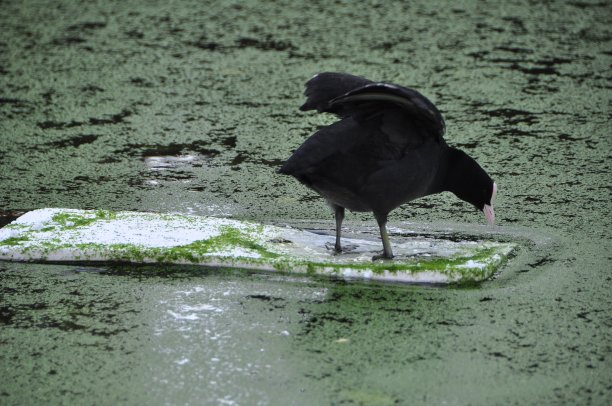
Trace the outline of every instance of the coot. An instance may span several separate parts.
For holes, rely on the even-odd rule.
[[[315,76],[306,83],[306,102],[300,109],[332,113],[338,116],[340,120],[319,130],[304,142],[283,165],[279,172],[292,176],[324,197],[335,213],[336,227],[335,251],[341,252],[341,226],[346,209],[359,212],[373,212],[379,226],[384,252],[374,257],[391,259],[393,255],[386,228],[388,214],[402,204],[427,195],[448,191],[482,211],[490,224],[494,223],[493,203],[497,189],[496,185],[478,163],[461,150],[448,146],[443,138],[445,125],[442,115],[428,99],[415,90],[389,83],[375,82],[349,74],[325,72]]]

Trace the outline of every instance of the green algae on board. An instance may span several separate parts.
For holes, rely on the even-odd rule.
[[[40,209],[27,213],[0,231],[0,259],[19,261],[104,261],[145,263],[201,264],[201,265],[329,275],[354,279],[367,279],[409,282],[437,283],[481,281],[488,278],[505,263],[516,246],[512,244],[489,241],[454,241],[420,238],[404,238],[393,242],[397,257],[391,261],[372,261],[372,257],[380,248],[380,242],[370,238],[345,238],[345,244],[355,247],[351,252],[336,254],[327,248],[335,237],[287,227],[280,227],[230,219],[169,214],[61,209]]]

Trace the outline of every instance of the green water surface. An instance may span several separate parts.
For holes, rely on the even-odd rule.
[[[612,62],[612,6],[606,1],[413,1],[208,2],[202,1],[0,1],[0,221],[27,210],[44,207],[171,212],[225,216],[261,221],[332,218],[325,202],[291,178],[275,174],[276,169],[307,136],[333,118],[298,112],[304,82],[319,71],[343,71],[414,87],[434,101],[446,117],[448,142],[467,151],[490,173],[499,186],[496,213],[500,229],[514,227],[555,241],[543,247],[526,243],[515,262],[493,280],[471,287],[392,286],[197,268],[0,264],[0,405],[49,404],[236,404],[490,405],[605,404],[612,403],[612,302],[610,69]],[[481,223],[485,218],[448,193],[410,203],[391,213],[390,226],[399,221]],[[348,224],[372,220],[369,215],[347,214]]]

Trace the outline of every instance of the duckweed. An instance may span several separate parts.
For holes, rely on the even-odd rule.
[[[116,218],[116,213],[111,211],[103,210],[96,210],[93,217],[79,215],[71,213],[61,213],[55,214],[52,218],[53,221],[59,224],[62,228],[67,229],[73,229],[79,227],[83,227],[91,224],[97,221],[102,220],[111,220]]]
[[[20,245],[24,242],[29,241],[29,238],[26,236],[19,236],[15,237],[11,237],[0,241],[0,246],[15,246]]]

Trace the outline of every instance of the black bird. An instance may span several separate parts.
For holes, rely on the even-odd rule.
[[[475,160],[459,149],[448,146],[443,138],[445,125],[442,115],[430,101],[415,90],[389,83],[375,82],[349,74],[324,72],[315,76],[306,83],[305,95],[307,100],[300,110],[314,110],[336,114],[340,120],[319,130],[304,142],[283,165],[279,172],[293,176],[305,185],[322,195],[334,211],[336,223],[336,251],[341,252],[341,226],[346,209],[359,212],[373,212],[379,226],[384,249],[383,254],[372,259],[393,257],[386,228],[388,214],[402,204],[427,195],[448,191],[482,211],[490,224],[494,223],[493,203],[497,189],[496,184]]]

